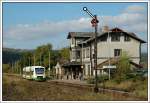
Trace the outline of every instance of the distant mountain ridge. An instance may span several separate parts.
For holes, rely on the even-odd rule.
[[[7,51],[18,52],[22,52],[31,51],[35,51],[32,49],[33,50],[25,49],[20,49],[8,48],[4,48],[6,47],[2,48],[3,51]]]
[[[22,57],[22,53],[25,52],[31,51],[30,52],[34,51],[34,50],[20,49],[6,48],[2,48],[2,63],[4,64],[13,63],[18,60]]]

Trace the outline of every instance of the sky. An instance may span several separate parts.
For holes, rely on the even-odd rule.
[[[144,40],[147,41],[147,3],[14,3],[8,2],[10,3],[3,3],[3,47],[13,48],[26,49],[34,49],[38,46],[45,44],[50,43],[53,45],[53,49],[59,49],[63,47],[69,46],[69,40],[67,40],[68,31],[69,32],[82,32],[86,31],[87,32],[91,32],[94,30],[90,24],[91,18],[83,11],[83,7],[87,7],[94,15],[98,15],[99,23],[99,29],[106,25],[110,27],[110,28],[117,27],[118,27],[124,30],[124,31],[133,32],[139,37]],[[142,51],[147,51],[147,43],[143,45],[142,46]]]

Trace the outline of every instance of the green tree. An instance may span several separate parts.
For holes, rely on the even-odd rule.
[[[131,69],[130,68],[130,61],[129,57],[126,52],[123,52],[121,55],[121,56],[117,65],[117,69],[115,74],[115,78],[118,83],[119,83],[124,80],[125,80],[128,73],[130,73]]]
[[[41,65],[46,67],[47,69],[49,65],[49,52],[51,55],[52,51],[52,45],[50,44],[45,44],[47,45],[42,45],[38,47],[37,48],[34,53],[33,59],[34,57],[35,59],[35,65]]]
[[[52,67],[55,66],[58,61],[60,61],[61,57],[59,51],[60,50],[53,50],[51,54],[51,65]]]
[[[61,60],[63,62],[69,61],[70,57],[70,51],[68,47],[64,48],[63,48],[60,50]]]

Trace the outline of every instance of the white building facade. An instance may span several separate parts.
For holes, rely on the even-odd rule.
[[[97,42],[97,65],[98,65],[106,61],[110,58],[116,58],[120,56],[122,52],[126,52],[132,61],[133,62],[136,64],[140,64],[141,50],[141,44],[146,42],[139,38],[133,33],[129,33],[122,30],[118,28],[109,29],[107,28],[104,32],[98,33]],[[95,74],[94,69],[93,71],[94,63],[94,38],[95,34],[91,32],[69,32],[68,37],[67,37],[70,41],[70,62],[78,62],[82,67],[83,65],[83,74],[86,76],[90,76]],[[100,71],[98,71],[98,74],[100,74]]]

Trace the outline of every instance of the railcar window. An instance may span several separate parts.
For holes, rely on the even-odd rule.
[[[37,74],[43,74],[44,72],[44,68],[35,68],[36,75]]]
[[[23,73],[27,75],[32,75],[33,74],[32,70],[30,73],[30,71],[27,71]]]

